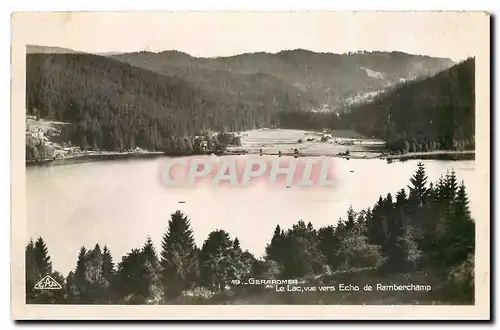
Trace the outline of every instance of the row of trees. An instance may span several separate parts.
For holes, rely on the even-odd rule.
[[[454,138],[449,141],[444,141],[439,139],[435,139],[431,137],[416,139],[412,138],[400,138],[396,140],[390,140],[386,142],[386,146],[389,151],[395,153],[422,152],[432,151],[437,150],[475,150],[475,142],[473,138],[458,140]]]
[[[447,289],[462,301],[471,302],[474,296],[474,271],[475,225],[470,213],[464,184],[458,182],[454,172],[447,173],[436,182],[428,184],[424,166],[420,164],[410,181],[409,190],[401,189],[394,197],[390,194],[380,198],[373,207],[359,212],[349,209],[346,217],[334,225],[315,229],[311,222],[300,221],[287,231],[277,225],[263,258],[257,258],[247,251],[243,251],[237,238],[233,238],[223,230],[216,230],[210,233],[200,249],[195,244],[189,220],[180,210],[172,214],[158,254],[150,237],[141,249],[133,249],[115,266],[109,249],[96,244],[92,249],[81,248],[75,268],[65,279],[52,270],[49,254],[42,238],[28,244],[26,251],[27,303],[106,303],[155,304],[185,302],[189,295],[203,300],[203,292],[212,293],[239,289],[231,286],[234,280],[244,281],[250,277],[263,278],[310,278],[317,275],[327,276],[336,271],[352,271],[359,268],[374,268],[383,274],[420,272],[435,272]],[[33,283],[50,273],[63,286],[63,290],[34,290]]]

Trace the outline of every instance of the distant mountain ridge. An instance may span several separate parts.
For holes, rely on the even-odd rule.
[[[82,51],[76,51],[72,49],[54,46],[48,46],[30,45],[26,45],[26,53],[29,54],[65,54],[82,53],[86,53]]]
[[[121,52],[113,52],[95,53],[90,53],[82,51],[79,51],[67,48],[55,46],[50,46],[30,45],[26,45],[26,53],[29,54],[89,54],[105,56],[124,54]]]
[[[302,49],[286,50],[275,53],[260,52],[209,58],[195,57],[181,51],[173,50],[158,52],[142,51],[126,53],[112,52],[97,54],[168,76],[181,78],[210,93],[223,94],[230,98],[240,97],[244,94],[250,95],[258,93],[274,84],[296,96],[303,110],[325,109],[338,111],[348,107],[361,95],[369,95],[375,92],[379,92],[401,82],[429,76],[446,69],[455,64],[452,60],[445,58],[436,58],[428,56],[408,54],[401,52],[354,52],[346,54],[320,53]],[[65,48],[28,45],[27,54],[42,53],[86,53]]]
[[[115,59],[169,76],[179,76],[198,86],[210,90],[228,78],[229,73],[236,75],[247,74],[261,74],[274,76],[293,88],[290,92],[315,99],[315,108],[325,104],[332,109],[336,109],[347,106],[344,101],[358,94],[381,90],[403,81],[429,76],[446,69],[455,63],[449,59],[409,54],[398,52],[362,52],[346,54],[318,53],[301,49],[270,53],[248,53],[226,57],[206,58],[198,58],[179,51],[167,51],[156,53],[143,51],[110,56]],[[231,93],[231,84],[227,84],[226,89]]]

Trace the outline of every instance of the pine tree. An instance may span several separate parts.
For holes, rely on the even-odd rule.
[[[203,245],[200,254],[200,270],[201,276],[204,286],[214,291],[220,291],[225,290],[226,287],[230,282],[232,274],[231,269],[231,264],[233,260],[233,244],[228,233],[223,230],[216,230],[211,232]]]
[[[117,291],[120,298],[123,298],[125,303],[132,304],[145,304],[150,293],[150,282],[144,279],[148,278],[144,254],[138,249],[133,249],[128,254],[122,257],[122,261],[118,264],[117,275]]]
[[[232,253],[231,257],[232,261],[230,266],[231,270],[229,275],[231,280],[236,279],[242,280],[246,278],[251,274],[252,270],[252,266],[254,259],[253,255],[247,251],[243,252],[238,237],[233,242]]]
[[[98,286],[101,279],[102,265],[103,262],[102,257],[102,253],[99,244],[96,244],[93,250],[90,250],[87,255],[86,262],[86,269],[85,273],[86,281],[92,286]],[[93,288],[96,289],[98,288]]]
[[[282,262],[283,256],[283,238],[284,234],[279,225],[277,225],[275,229],[274,234],[271,240],[271,243],[266,246],[266,260],[273,260],[279,263]]]
[[[35,243],[34,248],[34,257],[35,265],[40,276],[44,276],[52,274],[52,265],[48,251],[47,247],[42,237],[39,237]]]
[[[422,220],[422,233],[421,240],[418,242],[423,254],[421,262],[422,264],[432,260],[433,256],[436,252],[436,248],[438,233],[444,225],[444,222],[441,217],[442,205],[440,198],[440,193],[443,181],[442,176],[436,184],[430,183],[428,192],[427,203],[424,209]]]
[[[109,284],[110,286],[113,282],[113,279],[115,272],[113,260],[111,253],[108,247],[105,245],[103,249],[102,260],[103,258],[102,269],[102,273],[104,278]]]
[[[389,204],[387,199],[383,199],[381,195],[379,199],[373,208],[371,214],[367,216],[366,225],[366,235],[371,245],[385,246],[389,239],[390,239],[389,232],[388,216],[393,210],[392,206],[392,202]],[[389,199],[392,200],[392,197]]]
[[[444,240],[443,249],[445,249],[446,261],[447,264],[454,265],[463,262],[469,254],[474,253],[475,247],[475,225],[473,219],[471,218],[468,205],[469,203],[464,183],[462,181],[459,187],[458,186],[456,197],[453,202],[451,216],[448,221],[446,233]]]
[[[38,272],[35,260],[35,247],[34,243],[31,238],[25,250],[25,269],[26,299],[26,303],[30,303],[34,301],[35,295],[36,293],[34,289],[35,284],[41,279],[39,272]]]
[[[67,302],[71,304],[78,303],[78,293],[76,290],[75,275],[73,271],[70,271],[66,279]]]
[[[459,187],[458,186],[456,197],[454,203],[454,215],[458,222],[466,222],[471,220],[469,206],[469,202],[464,182],[462,180]]]
[[[402,210],[406,206],[407,198],[406,192],[405,189],[400,189],[396,195],[396,207],[398,210]]]
[[[145,244],[142,249],[142,255],[144,259],[144,264],[145,270],[144,280],[147,284],[149,291],[147,297],[146,303],[151,304],[157,304],[162,300],[163,296],[163,290],[160,277],[160,273],[158,257],[151,238],[152,237],[148,236]]]
[[[146,258],[151,264],[154,269],[157,269],[159,264],[158,263],[158,257],[157,253],[150,236],[148,236],[145,245],[144,245],[142,250]]]
[[[338,266],[336,256],[336,252],[340,246],[340,242],[339,238],[335,235],[335,231],[333,226],[326,226],[328,227],[323,227],[318,230],[318,247],[320,251],[325,257],[327,262],[331,269],[337,269]]]
[[[88,298],[87,296],[87,292],[89,288],[89,284],[86,277],[87,259],[87,252],[86,247],[82,246],[79,251],[77,263],[74,276],[75,291],[75,295],[79,302],[87,302]]]
[[[108,299],[106,289],[108,288],[109,284],[103,276],[103,254],[99,245],[100,244],[96,244],[93,249],[87,251],[84,246],[81,249],[78,257],[77,266],[73,278],[70,278],[70,289],[73,299],[77,299],[81,303],[102,303]]]
[[[233,250],[234,250],[241,253],[242,252],[240,243],[238,238],[235,238],[235,239],[233,243]]]
[[[31,239],[26,248],[26,283],[27,287],[26,296],[27,303],[47,304],[60,303],[65,303],[66,287],[65,280],[60,273],[53,271],[48,249],[42,237],[39,237],[35,243]],[[42,290],[34,289],[35,285],[46,276],[50,276],[54,280],[61,286],[61,289],[55,290]]]
[[[346,226],[346,230],[350,230],[354,227],[356,218],[356,214],[353,209],[352,206],[350,206],[347,212],[347,220],[345,224]]]
[[[168,227],[167,233],[164,234],[162,241],[161,263],[162,269],[161,277],[166,298],[175,298],[182,294],[183,290],[192,288],[195,284],[198,277],[198,271],[197,252],[189,219],[181,211],[177,211],[171,215]]]
[[[449,200],[449,202],[453,202],[457,193],[458,189],[458,185],[456,175],[454,171],[452,170],[451,172],[447,174],[446,179],[446,186],[448,194]]]
[[[418,208],[422,207],[425,202],[425,200],[428,191],[426,187],[427,180],[427,176],[426,174],[424,165],[422,163],[418,163],[417,166],[418,167],[416,172],[410,180],[413,186],[409,186],[410,191],[410,195],[416,204],[415,206]]]

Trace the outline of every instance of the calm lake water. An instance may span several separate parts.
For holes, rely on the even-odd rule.
[[[301,219],[312,222],[315,228],[336,223],[340,217],[344,217],[350,205],[357,211],[373,206],[381,194],[395,193],[409,184],[409,179],[416,169],[418,160],[388,163],[384,160],[372,159],[334,159],[337,176],[336,186],[306,188],[279,186],[273,187],[263,184],[246,187],[214,187],[207,184],[200,184],[190,188],[168,188],[160,180],[160,168],[166,158],[156,158],[84,163],[71,165],[27,168],[27,239],[42,236],[46,242],[52,259],[54,269],[66,274],[76,266],[76,257],[81,246],[92,247],[98,242],[101,246],[108,245],[116,263],[133,248],[141,247],[149,234],[159,250],[162,236],[166,230],[170,214],[178,210],[185,212],[191,220],[196,242],[200,246],[213,229],[223,229],[239,239],[243,248],[249,250],[258,256],[263,254],[277,224],[284,228],[288,228]],[[463,180],[470,191],[475,183],[474,161],[444,161],[426,160],[421,162],[425,164],[429,180],[434,181],[447,171],[454,169],[459,181]],[[469,194],[472,215],[477,214],[477,200],[480,196]]]

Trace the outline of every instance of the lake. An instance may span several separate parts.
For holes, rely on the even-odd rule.
[[[335,186],[306,188],[278,186],[274,187],[264,184],[247,187],[214,187],[207,184],[200,184],[190,188],[165,187],[160,180],[160,169],[166,157],[151,159],[139,159],[93,162],[59,166],[30,167],[26,169],[27,199],[27,239],[42,236],[47,244],[54,268],[65,275],[75,268],[78,253],[82,244],[91,249],[97,242],[102,246],[108,245],[116,262],[120,262],[122,256],[134,248],[140,248],[149,234],[159,250],[161,239],[166,230],[170,214],[178,210],[185,212],[191,220],[196,242],[200,246],[213,229],[223,229],[229,232],[232,238],[239,237],[243,249],[248,249],[257,256],[262,255],[271,238],[276,224],[286,229],[301,219],[312,222],[315,227],[335,224],[340,217],[344,217],[350,205],[357,211],[374,205],[381,194],[393,193],[409,184],[409,179],[416,169],[417,160],[389,163],[379,159],[334,159],[338,176]],[[424,160],[429,180],[434,181],[447,171],[454,169],[459,181],[463,180],[471,192],[475,183],[474,161],[446,161]],[[469,195],[472,217],[477,213],[478,196]]]

